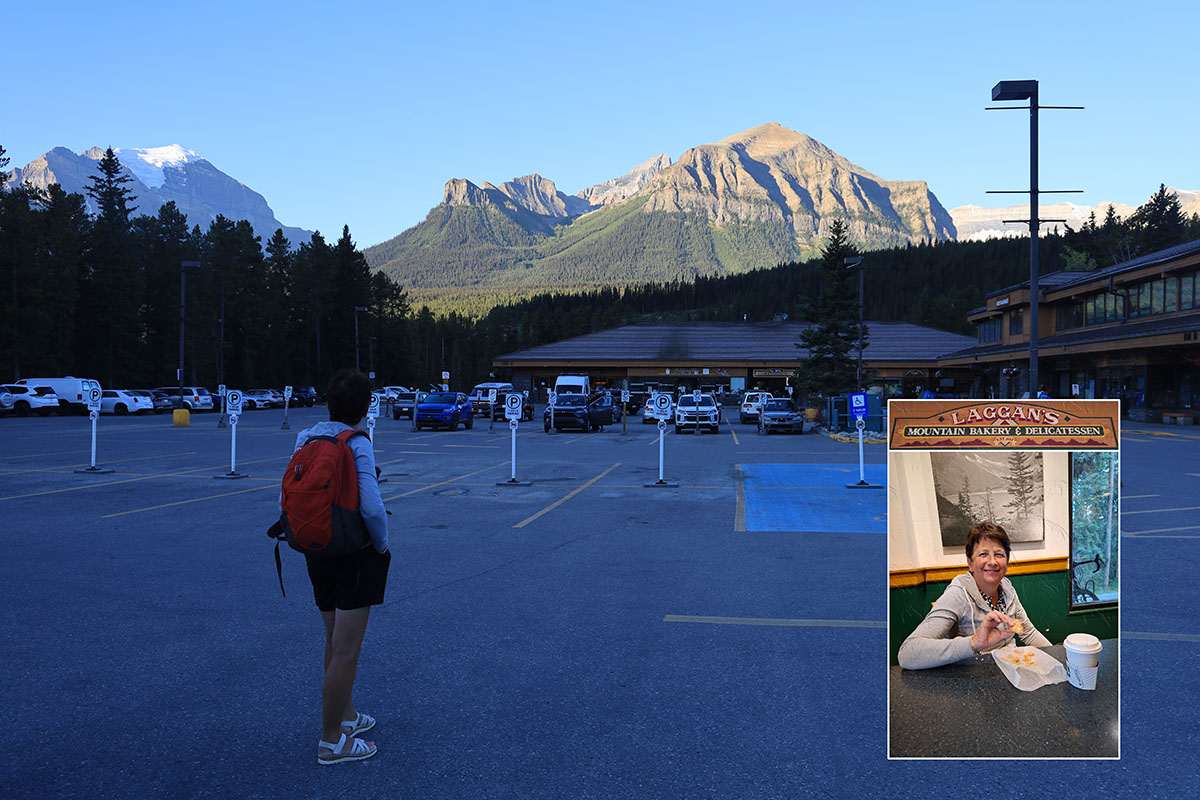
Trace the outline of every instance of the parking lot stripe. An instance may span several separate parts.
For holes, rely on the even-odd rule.
[[[222,470],[223,466],[210,466],[175,472],[156,474],[112,481],[90,482],[68,487],[10,496],[0,497],[0,501],[12,500],[108,486],[120,484],[154,479],[189,475],[198,472]],[[266,462],[271,461],[281,461],[281,456],[242,462],[240,465]]]
[[[1146,534],[1153,534],[1192,530],[1200,530],[1200,525],[1184,526],[1171,528],[1144,530],[1146,531],[1122,531],[1122,535],[1127,536],[1142,536]],[[1190,538],[1188,537],[1157,537],[1160,538]]]
[[[4,473],[11,475],[35,472],[57,472],[61,470],[73,470],[77,468],[88,467],[91,462],[83,462],[75,464],[13,471]],[[103,465],[134,462],[193,455],[199,451],[190,451],[184,453],[160,455],[145,457],[113,460],[105,459]]]
[[[710,616],[665,615],[663,622],[677,622],[734,625],[800,627],[870,628],[868,629],[886,629],[887,625],[885,621],[863,620],[793,619],[750,618]]]
[[[1200,634],[1138,632],[1121,630],[1119,634],[1120,639],[1161,640],[1162,641],[1181,641],[1200,642]]]
[[[1139,499],[1155,497],[1161,496],[1157,494],[1146,494],[1144,495],[1125,495],[1122,499],[1126,500],[1135,499]]]
[[[561,499],[541,510],[512,527],[517,528],[522,528],[574,497],[609,474],[620,465],[618,462],[607,469],[603,472],[571,492]]]
[[[575,442],[585,440],[600,434],[599,430],[595,432],[589,433],[582,436],[569,438],[562,441],[561,444],[565,446]]]
[[[735,431],[730,427],[730,433],[733,439],[734,444],[740,446],[740,442]]]
[[[0,456],[0,460],[24,458],[37,458],[56,455],[68,455],[80,453],[90,453],[90,449],[81,449],[83,450],[62,451],[50,453],[44,453],[27,455],[7,456]]]
[[[1188,510],[1195,510],[1200,509],[1200,506],[1195,506],[1191,507],[1184,507],[1157,509],[1130,511],[1122,510],[1121,514],[1124,516],[1137,514],[1160,513],[1174,512]]]
[[[746,532],[746,507],[744,483],[745,475],[740,464],[735,465],[736,494],[735,517],[735,532]]]
[[[506,460],[497,464],[469,473],[436,483],[425,485],[411,491],[383,498],[385,502],[388,501],[405,497],[424,491],[459,481],[486,471],[509,465],[510,461]]]
[[[139,513],[214,499],[276,487],[276,483],[272,481],[269,485],[260,486],[202,497],[168,503],[120,512],[103,515],[102,518],[110,518]]]

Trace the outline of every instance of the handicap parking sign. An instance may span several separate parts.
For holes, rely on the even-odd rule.
[[[868,417],[867,406],[867,393],[853,393],[849,395],[851,416],[856,419],[862,419]]]

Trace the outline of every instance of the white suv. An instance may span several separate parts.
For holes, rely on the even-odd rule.
[[[746,393],[742,401],[739,411],[739,421],[744,424],[750,421],[758,421],[763,402],[773,397],[770,393],[761,391],[752,391]]]
[[[715,433],[719,433],[720,427],[720,410],[712,394],[702,394],[698,405],[691,394],[680,395],[675,411],[674,422],[674,430],[677,434],[689,428],[698,433],[704,428],[710,429]]]
[[[50,387],[19,384],[10,384],[2,386],[13,396],[13,411],[19,416],[24,417],[36,413],[40,416],[46,416],[53,412],[57,412],[59,408],[58,396]]]

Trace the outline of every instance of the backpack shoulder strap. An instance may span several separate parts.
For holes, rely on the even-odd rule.
[[[337,434],[336,439],[344,444],[349,445],[349,440],[356,436],[361,436],[369,438],[367,432],[353,428],[352,430],[344,431]]]

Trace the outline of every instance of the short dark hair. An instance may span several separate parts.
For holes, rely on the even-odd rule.
[[[976,524],[969,530],[966,541],[965,549],[968,560],[972,558],[974,551],[981,541],[989,538],[999,542],[1005,550],[1006,558],[1011,554],[1011,542],[1005,530],[993,522],[985,521]]]
[[[326,401],[330,420],[353,426],[357,424],[365,417],[370,406],[372,391],[371,381],[364,374],[355,369],[341,369],[330,378],[326,394]]]

